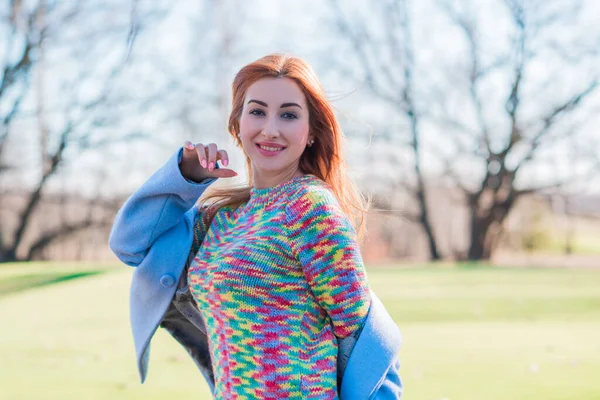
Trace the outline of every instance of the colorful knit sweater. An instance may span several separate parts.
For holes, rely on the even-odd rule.
[[[250,200],[237,209],[221,208],[208,227],[206,213],[201,213],[195,226],[194,238],[202,243],[189,268],[188,274],[190,289],[199,306],[206,324],[215,378],[215,399],[336,399],[338,395],[336,379],[337,337],[344,338],[359,329],[368,312],[370,301],[367,278],[354,231],[326,183],[312,175],[304,175],[266,189],[251,189]]]

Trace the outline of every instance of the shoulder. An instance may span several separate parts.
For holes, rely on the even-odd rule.
[[[347,218],[341,207],[339,202],[332,189],[327,183],[316,177],[311,176],[311,179],[306,180],[292,191],[286,201],[285,210],[286,220],[289,226],[297,227],[311,225],[321,222],[325,222],[330,225],[337,221],[344,221],[344,225],[349,224],[349,221],[345,221]]]
[[[322,206],[326,206],[339,207],[339,203],[331,188],[328,184],[317,177],[311,175],[308,179],[304,179],[301,184],[294,188],[288,195],[285,209],[288,214],[294,214],[303,213]]]

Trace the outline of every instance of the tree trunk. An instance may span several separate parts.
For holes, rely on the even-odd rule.
[[[0,254],[0,263],[15,262],[20,260],[17,260],[15,251],[11,248],[7,248],[9,249],[2,249],[2,251]]]
[[[478,210],[475,208],[471,208],[470,217],[470,227],[469,248],[467,256],[467,259],[471,261],[484,260],[489,260],[491,253],[490,242],[486,240],[488,233],[488,231],[492,224],[492,220],[488,215],[482,216],[478,215]]]
[[[438,251],[436,242],[430,220],[426,204],[425,194],[424,190],[417,190],[417,198],[420,212],[419,217],[419,221],[424,230],[427,237],[428,244],[430,255],[430,259],[433,261],[439,261],[441,257]]]
[[[415,163],[414,168],[417,181],[417,185],[415,189],[415,194],[419,207],[419,221],[424,230],[427,238],[431,261],[439,261],[441,258],[437,248],[437,244],[432,227],[428,210],[428,205],[426,199],[426,190],[421,167],[421,160],[420,139],[418,126],[419,120],[415,111],[410,95],[410,86],[408,85],[404,92],[404,97],[409,107],[408,115],[410,119],[411,123],[412,148],[415,159]]]

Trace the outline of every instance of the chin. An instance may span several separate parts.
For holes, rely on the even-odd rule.
[[[292,163],[284,163],[280,161],[278,162],[264,162],[264,160],[260,160],[263,161],[258,163],[254,162],[253,164],[254,168],[263,172],[273,173],[273,174],[282,172],[290,169]]]
[[[285,167],[281,165],[265,164],[255,164],[255,167],[259,170],[263,172],[275,173],[280,171],[285,170]]]

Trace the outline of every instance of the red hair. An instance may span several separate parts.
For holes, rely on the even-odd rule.
[[[269,78],[287,78],[293,80],[305,95],[309,111],[309,131],[314,139],[314,144],[306,148],[299,161],[299,168],[303,173],[314,175],[327,183],[331,188],[344,212],[351,220],[360,237],[364,231],[364,221],[367,207],[367,203],[356,186],[347,174],[345,160],[343,156],[343,145],[344,137],[333,108],[311,66],[302,59],[284,54],[271,54],[245,66],[237,74],[232,85],[232,110],[229,118],[228,131],[241,149],[243,144],[238,136],[244,101],[248,88],[260,79]],[[251,186],[239,188],[217,188],[205,197],[205,201],[211,199],[218,200],[212,208],[211,215],[223,206],[238,206],[248,201],[252,184],[252,166],[249,158],[246,154],[246,163]]]

